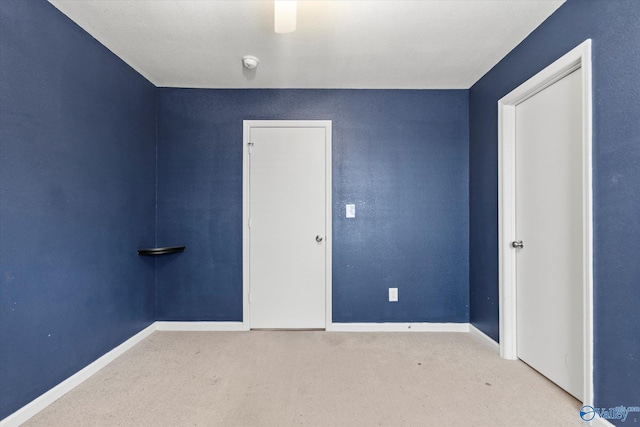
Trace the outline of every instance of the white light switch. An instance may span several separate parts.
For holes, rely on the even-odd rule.
[[[389,288],[389,302],[397,302],[398,300],[398,288]]]
[[[346,218],[355,218],[355,204],[347,204],[346,207]]]

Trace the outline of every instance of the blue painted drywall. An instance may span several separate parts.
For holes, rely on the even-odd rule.
[[[1,0],[0,5],[0,419],[5,417],[150,324],[154,319],[154,261],[136,256],[136,248],[154,244],[155,128],[155,89],[152,85],[45,1]]]
[[[497,183],[497,101],[531,76],[588,38],[593,39],[593,181],[594,203],[594,266],[595,398],[597,407],[640,406],[640,112],[640,3],[636,0],[570,0],[470,89],[470,295],[472,323],[494,338],[498,338]],[[640,414],[635,414],[634,419],[629,418],[623,425],[640,425]]]
[[[466,90],[433,91],[405,90],[217,90],[160,88],[158,99],[158,245],[186,244],[185,253],[158,260],[157,297],[158,320],[242,320],[242,121],[250,119],[328,119],[333,121],[333,322],[468,322],[468,94]],[[344,219],[345,203],[356,203],[357,219]],[[388,287],[399,287],[400,302],[388,303]]]

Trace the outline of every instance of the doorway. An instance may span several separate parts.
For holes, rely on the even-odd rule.
[[[591,43],[587,40],[507,95],[499,101],[499,205],[500,341],[501,356],[507,359],[521,359],[586,404],[593,403],[592,342],[592,224],[591,155]]]
[[[330,320],[331,284],[331,121],[244,121],[244,286],[245,290],[244,311],[245,327],[253,329],[325,329]]]

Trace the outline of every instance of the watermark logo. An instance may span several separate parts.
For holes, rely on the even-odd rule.
[[[591,421],[596,415],[596,411],[594,410],[596,409],[591,406],[585,405],[580,410],[580,417],[585,421]]]
[[[623,406],[619,406],[611,408],[596,408],[592,406],[586,405],[581,408],[579,413],[582,420],[589,422],[597,416],[604,419],[611,420],[620,420],[625,422],[630,412],[640,412],[640,406],[627,407]]]

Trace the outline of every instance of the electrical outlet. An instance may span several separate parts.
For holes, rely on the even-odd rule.
[[[389,288],[389,302],[397,302],[398,300],[398,288]]]

